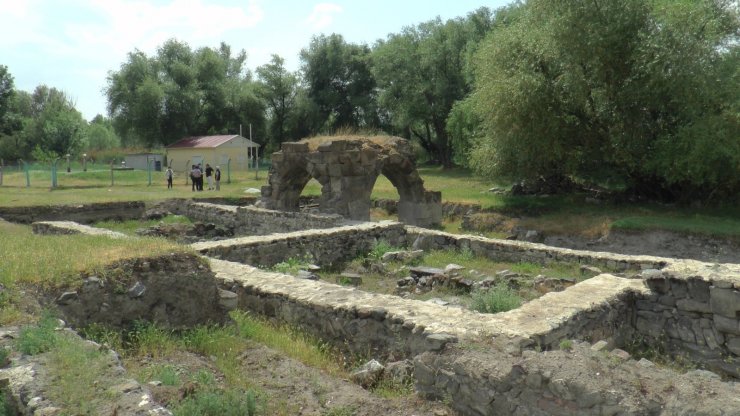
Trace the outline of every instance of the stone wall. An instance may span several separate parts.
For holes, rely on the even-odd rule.
[[[141,218],[145,211],[145,204],[141,202],[107,202],[78,205],[66,205],[19,207],[0,207],[0,217],[6,221],[29,224],[38,221],[72,221],[85,224],[108,220],[116,220],[121,221]]]
[[[740,388],[736,383],[723,383],[718,377],[700,372],[681,374],[659,368],[648,362],[625,359],[623,355],[596,350],[585,344],[576,342],[567,350],[541,352],[525,351],[520,355],[506,354],[494,345],[487,348],[448,347],[443,353],[424,353],[414,359],[415,388],[425,398],[448,401],[461,415],[478,416],[521,415],[554,416],[603,415],[706,415],[738,415]]]
[[[265,235],[275,233],[282,233],[310,229],[320,229],[336,227],[344,223],[344,218],[338,215],[318,214],[270,210],[260,208],[253,206],[238,206],[197,202],[181,200],[179,204],[172,204],[162,205],[169,211],[186,216],[192,220],[216,224],[233,230],[235,235]]]
[[[407,226],[407,245],[415,249],[434,250],[443,250],[450,249],[457,250],[470,249],[474,255],[498,261],[525,262],[530,262],[538,264],[547,264],[556,262],[581,263],[617,271],[647,269],[660,269],[666,266],[672,259],[649,256],[622,255],[604,252],[597,252],[560,248],[533,243],[455,234],[415,227]]]
[[[226,240],[196,243],[191,245],[196,251],[211,257],[263,267],[270,267],[291,258],[302,258],[309,256],[312,261],[321,266],[331,266],[343,263],[370,251],[375,243],[382,240],[398,246],[403,240],[405,232],[402,224],[389,221],[376,223],[364,223],[327,229],[237,238]]]
[[[222,297],[227,296],[218,289],[212,273],[199,257],[189,254],[172,254],[162,257],[125,260],[109,265],[98,274],[83,276],[78,284],[53,294],[53,298],[49,299],[62,313],[67,321],[74,327],[83,327],[92,323],[98,323],[120,327],[127,327],[137,320],[155,322],[165,327],[180,328],[210,323],[224,322],[227,309],[222,304]]]
[[[740,265],[712,265],[695,262],[693,270],[682,270],[681,262],[661,272],[650,273],[646,277],[646,282],[651,292],[638,300],[635,304],[637,318],[635,324],[635,329],[648,343],[666,350],[669,354],[685,357],[715,371],[740,378]]]
[[[112,238],[128,238],[128,236],[122,233],[106,229],[93,227],[70,221],[41,221],[32,223],[32,229],[35,234],[44,235],[63,235],[80,234],[104,236]]]

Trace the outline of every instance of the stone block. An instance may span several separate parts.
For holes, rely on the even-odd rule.
[[[689,296],[693,299],[702,302],[709,302],[710,297],[709,292],[710,285],[707,281],[700,279],[691,279],[687,281],[687,285]]]
[[[290,142],[284,142],[281,146],[281,150],[285,153],[306,153],[309,151],[309,147],[308,143]]]
[[[676,299],[685,297],[687,295],[688,291],[686,283],[684,280],[676,279],[670,279],[670,289],[672,294]]]
[[[699,301],[688,298],[683,299],[679,299],[676,303],[677,308],[684,311],[704,313],[712,313],[712,310],[708,301]]]
[[[727,348],[734,354],[740,356],[740,337],[728,337],[726,344]]]
[[[722,332],[735,335],[740,335],[740,324],[737,319],[729,318],[722,315],[718,315],[714,314],[714,324],[716,329]]]
[[[718,314],[730,318],[736,318],[740,317],[740,291],[729,289],[724,289],[713,287],[710,290],[710,303],[713,314]]]

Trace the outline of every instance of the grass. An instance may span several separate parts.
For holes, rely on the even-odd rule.
[[[17,284],[30,284],[46,287],[61,286],[78,282],[80,272],[99,270],[104,266],[116,261],[128,258],[149,257],[175,252],[187,251],[187,248],[158,238],[114,239],[104,236],[74,235],[34,235],[30,226],[0,222],[0,253],[3,253],[3,260],[0,264],[0,283],[11,287]]]
[[[168,224],[192,224],[192,221],[187,217],[180,215],[170,215],[158,220],[139,220],[117,221],[101,221],[94,224],[95,227],[108,229],[130,235],[136,235],[136,231],[139,229],[148,227],[155,226],[161,223]]]
[[[244,353],[257,343],[273,349],[304,364],[321,370],[325,373],[344,379],[348,378],[344,356],[317,339],[289,326],[273,324],[244,312],[234,311],[231,315],[233,324],[225,326],[200,326],[179,332],[164,329],[155,325],[143,322],[136,323],[130,331],[114,336],[114,331],[99,325],[92,325],[83,331],[85,335],[101,343],[107,343],[121,353],[138,380],[143,383],[154,380],[160,381],[165,385],[177,386],[183,383],[182,374],[176,367],[169,364],[148,367],[142,366],[141,362],[177,362],[178,355],[187,352],[210,358],[222,376],[223,382],[216,382],[214,374],[206,370],[201,370],[190,379],[198,386],[196,394],[173,408],[175,415],[230,414],[218,403],[226,403],[229,409],[239,410],[242,415],[251,414],[248,409],[252,406],[258,414],[291,414],[284,402],[290,398],[272,398],[262,396],[252,377],[242,369],[241,361]],[[244,399],[253,391],[253,399]]]
[[[444,202],[479,204],[485,209],[511,216],[521,217],[516,223],[526,228],[535,229],[551,234],[581,235],[587,237],[604,235],[610,229],[665,229],[674,231],[740,239],[740,207],[734,205],[690,208],[651,203],[628,204],[598,203],[589,202],[586,195],[580,194],[549,196],[509,196],[487,192],[492,186],[507,188],[512,183],[504,181],[493,181],[476,177],[467,169],[444,169],[436,167],[420,167],[418,171],[428,190],[442,190]],[[204,198],[216,196],[236,199],[246,196],[245,188],[259,188],[267,183],[267,171],[261,171],[259,179],[255,179],[253,172],[232,172],[232,184],[222,180],[222,191],[193,193],[182,175],[175,178],[175,189],[167,190],[163,172],[154,172],[152,186],[148,185],[147,173],[143,171],[114,171],[115,185],[110,185],[110,171],[107,165],[89,166],[88,172],[83,172],[75,164],[71,173],[59,172],[58,188],[50,189],[50,172],[46,170],[31,170],[31,187],[25,188],[25,174],[16,170],[5,170],[3,184],[0,188],[0,206],[22,206],[54,204],[72,204],[114,201],[152,201],[167,198]],[[375,182],[372,198],[398,199],[398,191],[387,178],[381,175]],[[312,179],[303,190],[302,195],[320,195],[321,185]],[[452,223],[444,227],[451,232],[459,231],[459,225]],[[492,237],[503,237],[499,234],[487,233]]]
[[[522,299],[517,292],[503,285],[498,285],[486,290],[482,290],[471,293],[472,298],[471,309],[483,313],[488,313],[492,314],[507,311],[518,308],[522,303]]]
[[[70,332],[57,330],[58,320],[47,311],[36,324],[22,328],[15,346],[22,353],[32,355],[45,354],[48,372],[53,382],[45,392],[54,403],[68,409],[76,409],[77,414],[95,414],[99,406],[111,399],[111,393],[107,390],[114,385],[115,381],[105,375],[110,365],[110,358],[107,354],[88,344]]]

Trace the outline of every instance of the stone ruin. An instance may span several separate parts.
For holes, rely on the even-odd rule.
[[[216,222],[235,231],[236,238],[191,244],[189,248],[201,255],[171,255],[158,259],[137,259],[116,268],[129,277],[119,289],[91,276],[54,300],[68,321],[76,325],[110,316],[123,320],[137,317],[182,327],[224,316],[224,311],[238,308],[302,328],[319,339],[353,354],[372,354],[383,361],[410,360],[415,391],[424,398],[446,401],[461,415],[699,415],[740,414],[740,265],[567,249],[532,243],[444,233],[389,221],[347,224],[338,217],[178,200],[167,201],[166,209],[200,221]],[[537,263],[570,262],[613,270],[532,301],[512,311],[490,315],[271,272],[252,265],[268,266],[309,253],[319,266],[329,266],[368,250],[378,241],[423,250],[469,250],[474,256],[500,261]],[[41,234],[100,233],[98,229],[67,222],[37,222],[75,217],[83,223],[85,214],[97,220],[105,210],[116,216],[140,217],[145,204],[121,205],[118,210],[115,204],[72,207],[49,210],[0,208],[0,216],[24,223],[35,221],[34,231]],[[619,348],[639,338],[657,350],[682,357],[714,372],[698,369],[681,374],[643,359],[638,361]],[[23,398],[24,385],[10,384],[14,395]],[[202,303],[192,309],[181,298],[198,298]],[[203,311],[199,314],[180,314],[178,307]],[[0,369],[0,380],[15,369]],[[629,270],[640,270],[635,276],[622,275]],[[188,318],[180,323],[171,321],[172,317]]]
[[[408,141],[397,137],[380,136],[367,138],[355,136],[347,138],[316,138],[282,144],[282,150],[272,155],[272,167],[269,174],[268,185],[263,186],[261,202],[264,208],[285,211],[298,211],[299,199],[302,191],[311,178],[316,179],[322,186],[319,208],[321,213],[338,214],[353,220],[368,220],[371,203],[370,195],[378,176],[382,174],[387,177],[399,192],[398,215],[401,222],[424,227],[439,224],[442,217],[441,192],[426,191],[416,168],[413,150]]]

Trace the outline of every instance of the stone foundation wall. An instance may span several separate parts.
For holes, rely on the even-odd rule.
[[[714,265],[705,267],[706,273],[699,272],[687,273],[670,269],[660,273],[651,273],[645,279],[652,292],[635,302],[636,314],[635,328],[637,333],[646,339],[648,343],[664,348],[669,354],[683,356],[715,371],[740,378],[740,265],[733,270],[727,266]]]
[[[334,228],[260,236],[246,237],[210,242],[196,243],[190,246],[206,256],[262,267],[270,267],[291,258],[303,258],[308,255],[312,261],[321,266],[330,266],[343,263],[369,251],[376,242],[383,240],[393,244],[403,243],[405,231],[402,224],[388,221],[378,223],[362,223],[358,225],[338,227]]]
[[[108,220],[114,220],[121,221],[141,218],[145,211],[145,204],[141,202],[108,202],[79,205],[66,205],[19,207],[0,207],[0,218],[10,222],[29,224],[38,221],[72,221],[85,224]]]
[[[251,206],[240,207],[197,202],[187,203],[185,210],[181,210],[182,214],[194,220],[220,225],[232,229],[236,235],[265,235],[275,233],[281,233],[311,229],[320,229],[336,227],[344,223],[344,218],[337,215],[314,214],[295,212],[269,210]]]
[[[496,239],[466,235],[453,234],[415,227],[407,226],[406,244],[414,249],[435,250],[451,249],[456,250],[470,249],[474,255],[488,258],[496,261],[529,262],[540,264],[547,264],[556,262],[580,263],[600,267],[604,267],[613,271],[618,271],[646,269],[661,269],[669,263],[672,259],[649,256],[622,255],[604,252],[596,252],[561,248],[526,242]]]
[[[224,322],[227,310],[221,303],[221,294],[212,273],[199,257],[191,254],[173,254],[168,256],[124,260],[106,267],[101,273],[82,277],[78,285],[54,294],[50,301],[62,312],[66,321],[75,327],[83,327],[92,323],[98,323],[120,327],[127,327],[137,320],[144,320],[172,328],[184,328],[202,324]]]
[[[740,389],[736,384],[721,382],[718,377],[695,372],[680,375],[644,362],[621,358],[613,353],[594,350],[588,344],[576,343],[568,350],[543,352],[525,351],[519,356],[506,354],[494,348],[475,350],[449,346],[444,353],[424,353],[414,359],[415,390],[425,398],[449,401],[450,405],[462,415],[477,416],[522,415],[553,416],[602,415],[738,415],[737,399]]]

